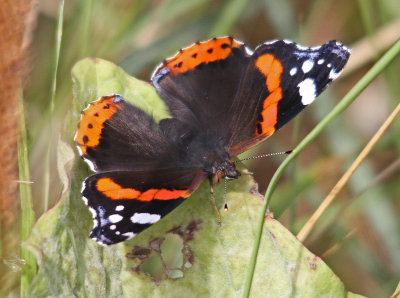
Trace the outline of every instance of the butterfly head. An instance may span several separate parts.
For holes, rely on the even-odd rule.
[[[240,172],[236,170],[235,164],[232,161],[228,160],[224,160],[219,162],[215,162],[212,168],[212,172],[211,174],[213,182],[213,184],[217,184],[223,179],[236,179],[240,177],[241,176]]]

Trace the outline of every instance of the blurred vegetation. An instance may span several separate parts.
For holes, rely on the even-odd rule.
[[[194,0],[158,0],[115,1],[71,0],[65,2],[64,19],[53,108],[51,103],[55,64],[56,36],[59,8],[59,1],[41,0],[33,9],[37,12],[36,21],[29,24],[35,27],[31,41],[29,75],[24,83],[24,104],[26,123],[27,144],[33,205],[36,219],[55,204],[62,191],[62,185],[56,173],[56,144],[72,99],[71,67],[83,57],[98,57],[113,61],[135,77],[148,81],[154,67],[166,57],[173,55],[179,49],[195,41],[223,35],[231,35],[243,41],[252,48],[267,40],[280,38],[293,40],[306,45],[317,45],[331,39],[339,40],[354,50],[344,74],[312,106],[270,139],[246,155],[289,150],[321,119],[360,78],[388,47],[400,37],[400,2],[396,0],[361,0],[357,1],[337,0],[234,0],[230,1]],[[348,290],[371,297],[388,297],[395,291],[400,275],[400,122],[398,118],[352,178],[345,189],[320,220],[305,244],[315,254],[321,256],[344,283]],[[359,97],[338,119],[334,121],[316,141],[303,152],[282,180],[273,196],[270,209],[278,219],[296,234],[357,155],[400,100],[400,61],[398,57]],[[246,164],[259,183],[260,193],[264,192],[269,180],[281,161],[279,157]],[[19,269],[23,263],[14,252],[3,251],[3,261],[14,274],[8,274],[9,281],[0,289],[0,294],[19,293]],[[1,232],[19,234],[20,227]],[[49,164],[45,161],[49,149]]]

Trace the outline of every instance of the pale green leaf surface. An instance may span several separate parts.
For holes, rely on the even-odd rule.
[[[144,110],[148,114],[152,115],[157,122],[161,119],[168,117],[169,113],[167,108],[163,101],[159,98],[154,89],[150,84],[139,80],[126,74],[123,69],[110,62],[96,58],[86,58],[77,63],[72,70],[72,74],[74,86],[74,96],[77,100],[76,102],[79,106],[77,112],[81,113],[79,108],[85,108],[87,104],[97,99],[102,96],[113,94],[119,94],[123,95],[124,99]]]
[[[92,225],[90,214],[80,198],[81,181],[89,174],[81,160],[76,158],[75,167],[71,169],[72,147],[72,136],[79,118],[78,112],[91,101],[102,95],[118,93],[135,105],[139,106],[158,119],[168,116],[167,110],[150,85],[130,77],[114,64],[98,59],[84,59],[73,68],[75,104],[65,127],[65,136],[69,143],[60,141],[58,148],[60,176],[65,188],[59,203],[39,219],[25,244],[35,255],[40,265],[39,271],[30,288],[30,297],[64,296],[99,297],[237,297],[241,295],[253,244],[257,220],[263,199],[257,194],[255,181],[242,169],[242,178],[228,184],[228,194],[229,212],[223,212],[223,186],[217,186],[215,194],[222,217],[222,225],[218,226],[215,213],[209,198],[209,187],[206,182],[184,203],[155,225],[127,242],[109,247],[103,247],[87,238]],[[321,259],[310,252],[283,226],[273,218],[267,217],[251,295],[255,297],[346,297],[347,293],[343,284]]]

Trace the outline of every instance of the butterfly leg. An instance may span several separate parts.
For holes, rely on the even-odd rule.
[[[221,224],[221,216],[219,211],[217,207],[214,195],[213,184],[212,177],[209,178],[210,184],[210,197],[211,201],[216,213],[217,217],[217,222],[220,227]]]
[[[224,179],[224,196],[225,198],[224,211],[228,211],[227,196],[227,180],[229,179],[225,178]]]

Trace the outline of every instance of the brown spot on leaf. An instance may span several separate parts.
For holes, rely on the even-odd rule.
[[[194,263],[195,259],[193,252],[190,246],[190,241],[194,239],[196,230],[197,232],[201,227],[202,220],[192,220],[186,227],[181,226],[177,226],[170,230],[162,237],[152,239],[149,243],[148,247],[135,246],[130,253],[126,253],[126,257],[134,260],[136,264],[132,271],[137,274],[144,274],[157,284],[160,284],[161,280],[166,279],[170,279],[174,280],[184,277],[185,271],[190,269]],[[168,261],[168,258],[164,260],[162,256],[165,256],[165,245],[174,245],[175,241],[168,243],[164,241],[171,241],[171,234],[175,235],[172,239],[179,237],[180,241],[176,252],[177,256],[182,255],[182,265],[178,265],[178,268],[172,268]],[[158,270],[154,271],[150,265],[151,262],[155,262],[162,265]]]
[[[148,257],[151,252],[151,249],[137,246],[135,246],[132,250],[132,252],[126,254],[126,257],[129,258],[133,259],[136,258],[143,259]]]
[[[151,247],[149,248],[159,253],[161,252],[160,246],[162,242],[162,239],[158,238],[151,240],[149,247]]]

